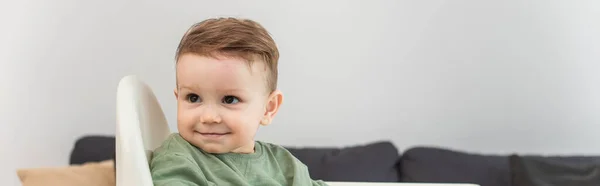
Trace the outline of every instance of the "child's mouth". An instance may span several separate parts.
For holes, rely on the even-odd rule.
[[[232,133],[229,132],[223,133],[211,133],[213,132],[208,133],[200,132],[196,132],[199,134],[204,137],[213,139],[218,138],[225,136]]]

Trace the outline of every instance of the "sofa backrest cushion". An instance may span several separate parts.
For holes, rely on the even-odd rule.
[[[84,136],[78,139],[77,139],[71,153],[69,163],[71,165],[77,165],[86,163],[91,162],[99,162],[107,160],[115,159],[115,137],[111,136]]]
[[[577,157],[553,157],[531,156],[526,157],[517,155],[512,155],[510,158],[510,166],[512,177],[512,186],[535,186],[558,185],[596,186],[600,185],[600,157],[585,157],[581,156]]]
[[[399,174],[396,165],[399,159],[398,149],[391,142],[375,142],[366,145],[354,146],[343,148],[300,148],[286,147],[290,152],[308,167],[312,179],[328,181],[341,181],[364,182],[399,182]]]
[[[467,183],[478,184],[482,186],[510,186],[510,177],[508,156],[485,155],[473,154],[438,148],[428,147],[416,147],[408,150],[403,153],[399,167],[401,174],[402,182],[419,182],[442,183]]]

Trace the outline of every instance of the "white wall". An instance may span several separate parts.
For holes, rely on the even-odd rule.
[[[285,103],[274,124],[260,130],[259,139],[287,145],[342,146],[390,139],[402,150],[415,145],[433,145],[487,153],[505,153],[600,154],[600,136],[600,49],[600,1],[466,1],[462,0],[398,1],[303,1],[299,2],[255,1],[124,1],[29,0],[17,2],[0,1],[0,83],[0,162],[0,185],[17,185],[16,168],[66,165],[75,138],[88,134],[114,134],[115,91],[119,78],[129,74],[138,74],[154,88],[174,129],[176,108],[172,92],[174,86],[173,53],[181,35],[193,22],[216,16],[242,16],[260,21],[272,32],[281,49],[280,88],[285,92]]]

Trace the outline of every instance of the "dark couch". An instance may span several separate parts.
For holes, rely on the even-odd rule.
[[[468,153],[440,148],[428,147],[413,147],[400,154],[397,148],[390,142],[381,141],[367,144],[341,148],[309,148],[285,147],[301,161],[307,165],[312,178],[328,181],[394,182],[462,183],[474,183],[483,186],[511,186],[558,185],[593,185],[600,186],[600,156],[553,157],[510,155],[487,155]],[[100,136],[86,136],[77,141],[71,155],[70,164],[79,164],[92,161],[100,161],[114,158],[115,150],[115,142],[114,137]]]

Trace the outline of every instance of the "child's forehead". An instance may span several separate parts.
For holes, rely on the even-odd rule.
[[[178,60],[176,73],[178,84],[186,85],[211,84],[214,86],[225,87],[245,87],[257,84],[266,84],[266,74],[267,72],[264,64],[260,62],[249,62],[243,59],[237,58],[218,58],[199,56],[184,55]]]

